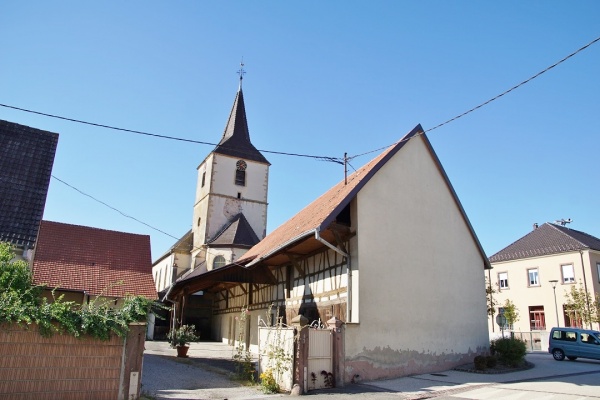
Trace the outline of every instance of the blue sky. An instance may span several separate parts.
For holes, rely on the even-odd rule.
[[[82,2],[6,1],[0,13],[0,104],[124,128],[214,143],[220,140],[238,85],[237,71],[242,56],[245,64],[244,92],[251,139],[258,149],[338,157],[358,154],[394,143],[419,123],[427,130],[468,110],[532,76],[600,36],[600,1],[455,1],[318,1],[288,2],[274,1]],[[572,217],[571,227],[600,237],[598,166],[600,122],[600,46],[600,41],[539,77],[473,113],[427,133],[488,256],[530,231],[532,224]],[[177,238],[191,228],[197,166],[213,147],[137,135],[78,124],[0,107],[0,119],[60,133],[53,174],[58,178],[117,209]],[[343,178],[343,166],[311,159],[265,154],[271,163],[269,191],[268,232],[272,230]],[[43,219],[151,235],[153,258],[160,256],[175,240],[121,215],[52,178]],[[357,169],[376,154],[353,159],[351,165]]]

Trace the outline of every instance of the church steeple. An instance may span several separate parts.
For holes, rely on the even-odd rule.
[[[244,71],[240,68],[240,85],[221,140],[213,152],[239,158],[270,164],[266,158],[251,144],[246,115],[242,86],[242,82]]]

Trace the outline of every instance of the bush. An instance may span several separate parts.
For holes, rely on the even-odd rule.
[[[487,356],[486,357],[486,365],[488,368],[492,368],[496,367],[497,363],[497,359],[495,356],[491,355]]]
[[[477,370],[485,370],[487,366],[486,357],[481,355],[479,355],[474,358],[474,365]]]
[[[494,349],[499,362],[511,367],[515,367],[523,364],[526,353],[526,343],[520,339],[512,338],[500,338],[492,342],[492,346]]]

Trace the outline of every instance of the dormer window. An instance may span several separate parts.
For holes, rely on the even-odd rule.
[[[237,160],[236,165],[235,184],[239,186],[245,186],[246,184],[246,170],[247,166],[246,162],[242,160]]]

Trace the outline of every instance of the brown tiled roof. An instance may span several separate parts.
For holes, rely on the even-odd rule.
[[[58,139],[58,134],[45,131],[6,121],[0,119],[0,241],[7,241],[17,246],[33,247],[37,236],[45,205]]]
[[[36,285],[46,285],[50,288],[58,287],[68,290],[83,291],[90,295],[102,295],[114,297],[123,297],[127,295],[142,295],[153,299],[157,298],[151,271],[152,266],[151,259],[150,236],[134,234],[48,221],[42,221],[41,227],[33,264],[33,280]],[[116,284],[120,280],[124,284]]]
[[[259,239],[247,220],[243,214],[239,213],[234,217],[232,221],[225,226],[223,230],[216,235],[213,239],[209,241],[209,247],[225,246],[244,247],[249,248],[259,242]]]
[[[254,146],[251,142],[249,132],[246,116],[245,107],[242,89],[240,88],[236,96],[223,136],[221,140],[213,152],[230,156],[259,162],[269,164],[267,160]]]
[[[567,252],[591,249],[594,250],[600,250],[600,239],[586,233],[551,223],[545,223],[505,248],[493,255],[489,258],[490,262],[494,262],[507,261],[549,255]]]
[[[356,194],[380,168],[414,136],[424,131],[419,124],[401,140],[352,174],[347,179],[347,185],[343,180],[329,190],[267,236],[260,242],[249,250],[238,262],[243,263],[251,260],[263,258],[276,251],[286,244],[290,243],[313,234],[315,230],[322,230],[327,228],[343,208],[347,206]]]

